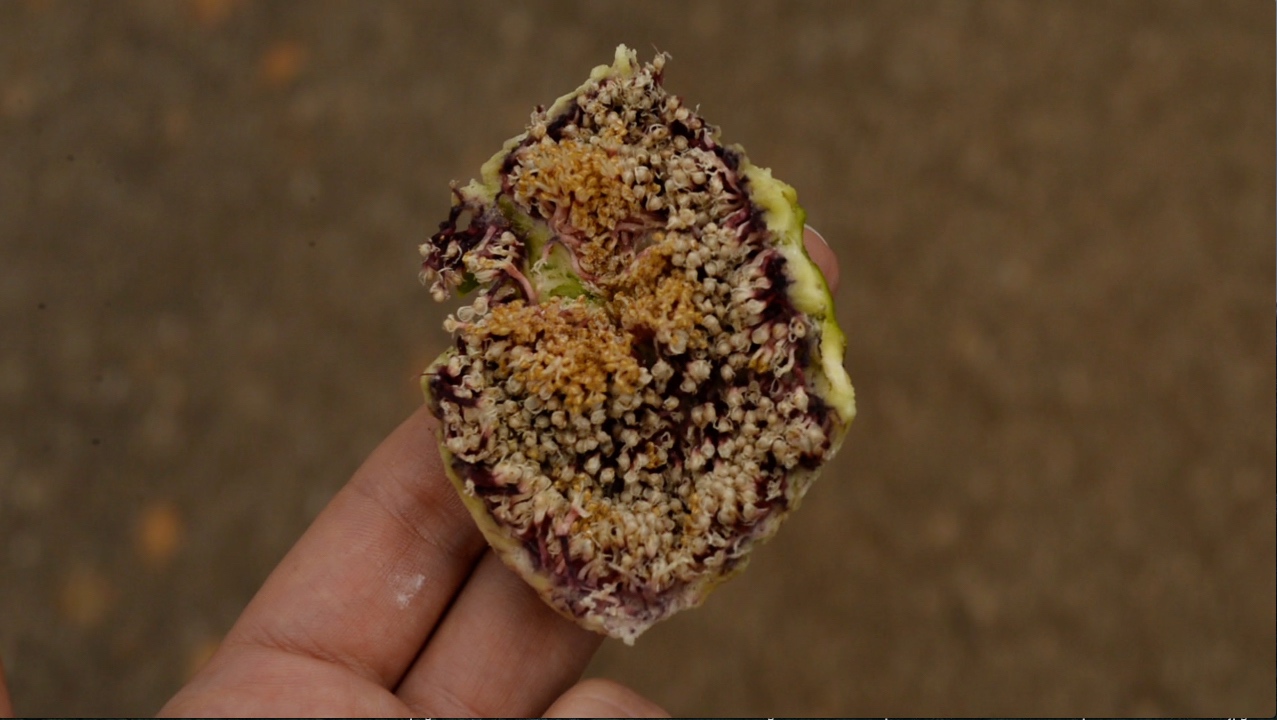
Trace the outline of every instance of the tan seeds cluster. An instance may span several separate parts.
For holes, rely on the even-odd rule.
[[[469,342],[483,345],[485,358],[494,366],[491,372],[497,380],[514,380],[510,388],[545,401],[560,396],[566,411],[575,414],[587,412],[603,404],[609,395],[633,393],[641,375],[641,369],[633,354],[631,338],[619,329],[599,307],[587,303],[556,298],[540,305],[528,305],[520,300],[496,307],[466,332]]]

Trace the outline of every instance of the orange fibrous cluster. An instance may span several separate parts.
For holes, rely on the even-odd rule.
[[[565,138],[558,141],[545,137],[521,151],[519,165],[511,174],[515,198],[534,206],[541,215],[554,221],[561,231],[570,225],[576,242],[574,249],[583,268],[595,274],[615,271],[617,225],[639,216],[642,211],[641,200],[623,174],[628,164],[618,154],[620,143],[619,131],[605,131],[586,140]]]
[[[670,243],[664,241],[664,235],[658,233],[656,243],[640,254],[628,271],[619,277],[614,289],[613,301],[618,311],[622,325],[627,328],[643,327],[661,330],[666,333],[681,331],[688,334],[690,347],[704,345],[704,334],[696,331],[705,315],[695,306],[694,299],[698,286],[686,278],[685,274],[672,272],[670,257],[674,252]]]
[[[481,332],[496,341],[507,340],[513,347],[498,358],[499,368],[524,386],[526,393],[546,399],[552,396],[561,397],[565,408],[574,413],[586,412],[604,403],[610,394],[634,393],[641,371],[632,349],[632,336],[616,327],[604,311],[583,301],[557,298],[540,305],[530,305],[517,301],[494,308],[481,325],[471,332]],[[527,348],[523,353],[512,348]]]

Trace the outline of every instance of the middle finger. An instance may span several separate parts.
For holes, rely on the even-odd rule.
[[[603,638],[560,616],[539,598],[533,589],[489,551],[485,554],[418,661],[411,667],[396,693],[411,708],[428,716],[532,716],[542,714],[550,703],[577,680]]]

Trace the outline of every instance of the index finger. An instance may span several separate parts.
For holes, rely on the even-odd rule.
[[[437,447],[437,424],[424,405],[391,433],[335,497],[270,576],[229,633],[224,644],[228,651],[241,644],[267,647],[337,663],[387,688],[393,687],[415,657],[486,544],[446,476]]]

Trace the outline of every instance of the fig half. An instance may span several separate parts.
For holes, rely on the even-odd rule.
[[[654,623],[702,601],[713,587],[744,567],[750,549],[773,534],[800,501],[821,466],[832,457],[855,413],[853,388],[842,364],[845,344],[825,279],[803,249],[804,214],[793,189],[747,159],[741,147],[720,145],[718,130],[662,87],[664,54],[640,67],[634,52],[621,45],[611,66],[598,66],[580,88],[533,112],[527,131],[511,140],[482,167],[481,180],[454,187],[451,215],[422,247],[422,278],[437,300],[473,292],[473,299],[444,322],[456,341],[422,376],[427,403],[440,422],[441,450],[451,478],[493,549],[556,610],[586,628],[631,642]]]

